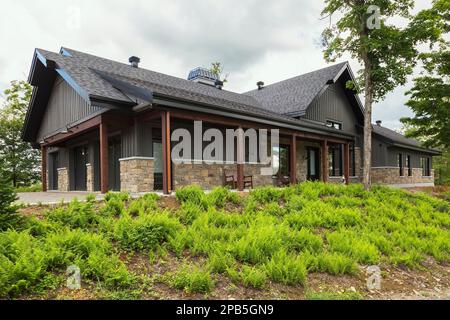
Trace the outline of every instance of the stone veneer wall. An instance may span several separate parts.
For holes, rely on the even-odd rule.
[[[425,183],[430,184],[434,184],[434,170],[431,170],[431,176],[428,177],[422,176],[422,168],[412,168],[412,176],[408,176],[408,168],[404,168],[405,176],[399,176],[399,167],[379,167],[377,168],[371,168],[371,179],[372,183],[388,184],[393,185],[408,185]]]
[[[237,171],[236,164],[226,163],[207,163],[204,162],[200,163],[173,163],[173,181],[175,189],[189,185],[197,185],[206,190],[210,190],[218,186],[223,186],[224,182],[223,179],[225,170],[227,175],[235,175],[236,178]],[[272,176],[261,175],[260,169],[266,166],[261,164],[244,164],[244,175],[253,175],[253,183],[254,187],[269,185],[273,185]]]
[[[273,180],[272,175],[262,175],[261,172],[261,168],[265,168],[271,165],[267,165],[253,163],[249,163],[251,164],[244,164],[244,175],[251,175],[253,178],[253,187],[257,187],[264,186],[273,185]]]
[[[69,191],[69,177],[67,168],[63,167],[64,168],[59,168],[57,169],[58,179],[58,191],[65,191],[65,192]]]
[[[88,192],[93,192],[94,190],[94,175],[93,166],[90,164],[86,164],[87,177],[86,182],[86,188]]]
[[[149,192],[153,191],[154,187],[154,159],[145,157],[132,157],[130,158],[119,159],[120,165],[120,179],[121,191],[136,192]]]

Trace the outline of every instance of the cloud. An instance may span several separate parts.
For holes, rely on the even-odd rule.
[[[130,1],[114,0],[95,1],[51,0],[31,1],[3,0],[2,7],[7,14],[2,17],[0,32],[2,47],[0,54],[0,90],[12,79],[26,79],[35,47],[55,51],[64,46],[120,61],[127,62],[130,55],[140,56],[142,67],[184,78],[193,67],[207,66],[214,61],[220,61],[230,75],[225,89],[240,92],[248,91],[256,87],[256,82],[261,80],[268,84],[288,78],[326,66],[320,49],[317,45],[322,30],[328,25],[328,20],[319,20],[323,1],[305,0],[263,1],[223,0],[219,1],[195,0],[186,1],[180,0],[140,0]],[[405,89],[400,87],[374,108],[374,117],[393,127],[398,126],[398,118],[408,114],[408,109],[403,106],[406,99],[403,94]],[[356,61],[349,59],[355,73],[359,66]]]

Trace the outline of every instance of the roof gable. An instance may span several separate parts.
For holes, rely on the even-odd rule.
[[[311,104],[327,87],[327,85],[331,84],[338,80],[339,76],[348,68],[347,62],[344,62],[311,72],[289,79],[266,86],[260,90],[256,89],[243,94],[253,97],[265,108],[271,110],[276,109],[279,113],[296,116],[303,115]]]

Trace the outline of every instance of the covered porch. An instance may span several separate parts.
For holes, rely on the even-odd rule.
[[[159,191],[169,195],[174,189],[196,183],[206,190],[226,184],[225,176],[233,176],[237,191],[250,187],[246,178],[251,177],[252,182],[251,187],[266,185],[282,185],[311,180],[333,181],[349,183],[352,176],[356,176],[357,157],[352,138],[341,138],[334,136],[282,128],[246,120],[245,121],[221,116],[157,106],[136,114],[102,114],[86,121],[69,127],[64,131],[47,138],[41,143],[42,159],[42,184],[44,190],[101,192],[105,193],[110,190],[137,193]],[[171,139],[173,131],[178,128],[186,128],[192,131],[191,125],[195,121],[203,121],[205,128],[234,129],[265,129],[270,130],[279,129],[280,141],[278,163],[272,165],[278,166],[278,173],[272,176],[261,176],[260,171],[262,164],[248,160],[245,148],[245,136],[236,136],[236,151],[244,157],[245,161],[239,162],[236,157],[231,162],[226,160],[212,164],[204,161],[193,153],[192,157],[193,163],[188,165],[173,161],[172,150],[175,144]]]

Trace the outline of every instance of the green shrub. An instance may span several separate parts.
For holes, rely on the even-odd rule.
[[[136,200],[130,202],[129,207],[128,205],[127,211],[129,215],[134,216],[146,214],[150,213],[156,210],[157,208],[157,201],[160,197],[156,194],[152,193],[148,193],[141,197]]]
[[[229,190],[228,188],[224,187],[216,187],[207,195],[207,199],[210,204],[218,208],[223,208],[227,203],[238,204],[240,200],[238,194]]]
[[[0,232],[6,230],[10,228],[18,227],[23,221],[22,217],[19,215],[17,213],[18,206],[12,204],[17,200],[17,196],[14,190],[12,184],[3,177],[0,176]]]
[[[45,253],[41,248],[40,243],[26,231],[20,232],[11,230],[0,233],[0,297],[14,296],[23,292],[28,291],[40,281],[45,274],[46,268],[45,259]]]
[[[99,222],[100,215],[94,211],[94,203],[91,201],[84,202],[80,202],[75,198],[66,206],[60,206],[54,209],[47,211],[45,215],[49,222],[54,222],[59,223],[62,225],[67,226],[73,228],[77,228],[88,229],[96,226]]]
[[[208,293],[213,289],[214,283],[209,272],[197,266],[189,265],[183,265],[179,270],[170,276],[169,280],[169,284],[175,288],[183,290],[189,293]]]
[[[273,187],[259,187],[261,188],[256,188],[250,191],[250,198],[260,204],[265,204],[273,202],[278,202],[282,198],[283,194],[284,191],[282,189]]]
[[[58,232],[47,235],[43,246],[46,253],[46,262],[48,269],[53,270],[64,269],[71,265],[75,265],[80,268],[82,276],[92,280],[99,280],[108,286],[127,286],[131,284],[133,280],[132,276],[128,272],[125,266],[113,252],[111,244],[100,235],[86,232],[79,229],[71,230],[66,229]]]
[[[115,192],[111,191],[107,193],[106,192],[104,199],[107,203],[108,202],[114,199],[123,202],[129,201],[131,198],[129,193],[127,192]]]
[[[41,183],[37,183],[29,186],[21,186],[16,188],[15,191],[15,192],[19,193],[30,192],[38,192],[42,191],[42,185]]]
[[[228,253],[224,252],[224,250],[216,249],[214,252],[209,255],[207,263],[208,268],[211,272],[216,273],[223,273],[227,271],[227,269],[232,268],[235,266],[236,262],[232,256]]]
[[[248,262],[253,264],[262,262],[266,260],[266,258],[271,256],[283,246],[282,238],[280,236],[280,228],[270,224],[262,223],[260,220],[253,224],[249,227],[247,233],[240,238],[231,248],[232,252],[237,259],[243,262]]]
[[[305,284],[307,274],[307,270],[303,260],[298,256],[286,253],[284,250],[280,250],[273,255],[271,259],[264,264],[265,269],[267,273],[268,277],[274,281],[289,285],[300,284],[302,285]]]
[[[206,210],[208,206],[207,199],[205,194],[201,187],[196,185],[191,185],[193,186],[188,186],[180,188],[176,190],[176,199],[182,203],[186,203],[188,202],[202,207],[202,208]]]
[[[301,251],[320,252],[323,246],[323,242],[321,237],[314,234],[306,228],[302,228],[299,232],[295,230],[290,233],[289,234],[288,246],[290,250]]]
[[[170,217],[167,213],[163,214],[162,213],[157,215],[145,215],[134,218],[127,216],[121,218],[115,223],[112,237],[117,240],[122,248],[126,250],[141,250],[145,249],[154,250],[161,243],[168,241],[169,237],[174,237],[178,231],[180,231],[182,227],[178,220]]]
[[[333,252],[335,253],[324,253],[319,255],[317,261],[318,267],[318,271],[325,272],[336,275],[341,274],[354,274],[358,271],[358,267],[355,262],[355,261],[348,257],[340,253]]]
[[[329,246],[330,250],[338,252],[343,253],[354,258],[357,262],[367,264],[374,264],[379,263],[380,259],[380,255],[378,250],[376,246],[362,239],[358,238],[354,232],[348,231],[338,231],[331,233],[327,234],[327,239]]]
[[[244,265],[241,269],[240,276],[243,285],[249,287],[257,288],[257,289],[261,288],[266,284],[267,280],[267,276],[265,271],[261,269],[256,267],[252,267]]]
[[[182,202],[180,209],[177,210],[176,214],[179,218],[182,223],[187,225],[192,224],[193,221],[198,218],[203,211],[204,213],[204,208],[201,206],[195,203],[189,202],[184,202],[183,204]]]

